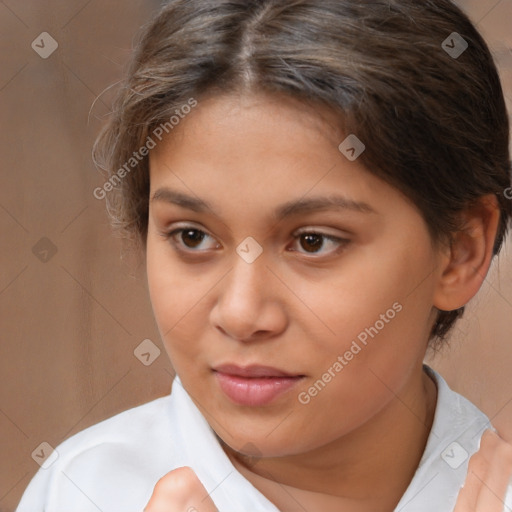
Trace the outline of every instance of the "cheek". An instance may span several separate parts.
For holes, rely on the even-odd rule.
[[[313,443],[308,448],[313,448],[319,437],[323,439],[334,439],[353,430],[367,421],[385,407],[397,395],[421,364],[424,352],[423,333],[410,321],[411,307],[408,303],[388,314],[388,322],[371,320],[367,322],[347,316],[346,327],[346,336],[340,321],[336,339],[320,347],[314,347],[308,357],[310,362],[310,377],[303,387],[297,390],[295,410],[301,414],[295,417],[305,435],[305,442]],[[325,422],[325,411],[330,411],[330,422]]]
[[[162,247],[156,247],[157,243],[150,241],[148,236],[147,254],[146,258],[147,264],[147,274],[149,293],[153,311],[163,342],[168,349],[179,344],[191,348],[195,345],[187,341],[196,338],[195,333],[202,325],[201,315],[205,314],[207,287],[198,280],[193,273],[187,272],[182,268],[172,264],[168,254]]]
[[[316,324],[324,332],[322,336],[324,340],[329,340],[329,332],[335,346],[338,340],[345,340],[350,346],[350,341],[366,330],[375,326],[380,333],[397,331],[398,326],[404,327],[404,317],[420,318],[425,322],[425,312],[431,311],[429,281],[426,277],[429,260],[423,251],[412,251],[402,248],[397,242],[395,250],[376,250],[374,247],[357,251],[342,260],[338,268],[333,270],[323,281],[314,283],[298,280],[294,281],[294,290],[299,297],[304,297],[309,310],[303,313],[312,319],[307,322],[311,325]]]
[[[371,410],[370,403],[375,400],[374,406],[392,389],[399,389],[409,374],[423,359],[430,325],[431,303],[434,280],[426,278],[431,261],[429,252],[422,244],[414,252],[404,244],[397,243],[394,250],[380,251],[381,256],[375,259],[375,252],[359,252],[357,258],[345,259],[343,272],[334,273],[325,287],[317,286],[311,287],[307,303],[321,322],[312,317],[311,325],[318,324],[324,332],[310,345],[312,374],[315,379],[330,380],[329,369],[337,375],[327,387],[332,391],[322,393],[323,397],[318,400],[324,408],[332,401],[340,400],[351,407],[363,400]],[[300,288],[299,293],[306,294],[306,288]]]
[[[179,313],[180,307],[177,290],[182,289],[182,283],[176,272],[172,272],[165,261],[151,246],[148,240],[147,259],[147,275],[149,292],[153,310],[156,320],[161,331],[168,329],[179,319]]]

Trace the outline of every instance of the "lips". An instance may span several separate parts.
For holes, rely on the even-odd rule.
[[[221,390],[232,402],[238,405],[251,406],[253,407],[267,405],[277,399],[277,397],[291,390],[298,382],[304,378],[304,375],[291,374],[282,370],[267,366],[253,365],[245,367],[229,364],[214,367],[214,374]]]
[[[254,365],[243,367],[232,364],[227,364],[214,367],[214,371],[230,375],[249,378],[268,377],[299,377],[303,375],[293,374],[272,367],[266,366]]]

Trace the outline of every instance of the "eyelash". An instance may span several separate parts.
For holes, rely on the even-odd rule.
[[[199,250],[189,249],[183,249],[178,246],[178,242],[174,241],[174,240],[178,234],[188,231],[193,231],[207,236],[211,236],[209,234],[193,226],[185,226],[162,234],[163,237],[170,242],[173,247],[178,251],[182,253],[189,254],[204,252]],[[338,244],[342,248],[349,243],[348,239],[337,237],[313,230],[308,230],[304,229],[293,236],[294,240],[299,240],[304,235],[316,235],[330,241]],[[318,252],[310,252],[293,251],[305,255],[312,254],[310,255],[319,254]],[[336,253],[337,249],[328,253],[330,255]],[[204,238],[202,239],[199,243],[203,242]],[[323,243],[320,249],[325,245]]]

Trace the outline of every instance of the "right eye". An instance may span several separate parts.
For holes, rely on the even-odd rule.
[[[208,238],[213,238],[205,232],[192,226],[185,226],[168,232],[163,235],[178,251],[185,252],[202,252],[205,250],[214,249],[219,247],[218,242],[215,246],[201,250],[195,250]]]

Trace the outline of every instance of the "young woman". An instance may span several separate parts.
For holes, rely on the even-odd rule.
[[[429,344],[442,344],[469,300],[476,294],[503,242],[512,212],[508,120],[499,78],[487,46],[465,15],[448,0],[417,1],[271,0],[173,0],[146,27],[117,100],[112,118],[95,147],[96,160],[107,173],[106,185],[94,194],[105,199],[116,226],[135,240],[145,257],[150,295],[156,322],[177,375],[170,395],[125,412],[81,432],[57,446],[58,460],[35,475],[17,511],[171,511],[192,512],[335,511],[368,512],[413,511],[502,512],[512,506],[507,487],[512,471],[512,449],[493,432],[489,419],[422,362]]]

